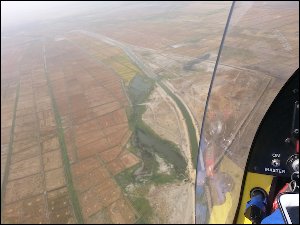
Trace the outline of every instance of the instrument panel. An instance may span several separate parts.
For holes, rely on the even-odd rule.
[[[249,159],[248,171],[251,172],[282,177],[288,177],[297,170],[299,171],[299,68],[290,79],[285,84],[276,97],[265,115],[258,129],[251,147]]]

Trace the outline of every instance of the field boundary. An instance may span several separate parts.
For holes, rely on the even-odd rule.
[[[12,150],[13,146],[14,132],[16,116],[17,107],[19,96],[20,84],[20,80],[19,80],[16,92],[15,105],[14,103],[13,116],[12,125],[10,135],[10,140],[7,155],[7,157],[5,169],[2,186],[1,191],[1,222],[2,224],[2,220],[4,205],[4,199],[6,191],[6,187],[9,173],[9,167],[11,162]]]
[[[52,109],[55,117],[56,125],[58,133],[59,141],[62,157],[64,168],[65,175],[68,191],[69,192],[73,207],[75,216],[79,224],[83,224],[84,223],[83,219],[82,212],[77,194],[73,184],[73,181],[71,171],[70,164],[67,152],[67,150],[64,137],[64,129],[63,131],[61,120],[58,109],[57,110],[56,102],[54,98],[53,92],[50,81],[48,75],[48,73],[46,61],[46,55],[45,44],[43,47],[44,68],[44,72],[47,82],[48,89],[51,100],[52,105]]]

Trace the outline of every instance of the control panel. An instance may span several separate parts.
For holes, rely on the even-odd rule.
[[[294,75],[290,78],[278,94],[265,115],[257,131],[251,147],[249,159],[248,171],[256,173],[285,177],[290,177],[294,172],[299,171],[299,70],[297,70]]]

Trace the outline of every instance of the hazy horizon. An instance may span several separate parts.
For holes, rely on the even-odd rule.
[[[113,6],[122,3],[120,2],[115,2],[105,1],[101,2],[83,1],[53,1],[49,2],[45,1],[1,1],[1,27],[5,29],[36,22],[41,22],[48,19],[54,19],[78,13],[83,13],[95,6],[99,7],[100,6],[104,8]],[[68,7],[68,10],[65,9]]]

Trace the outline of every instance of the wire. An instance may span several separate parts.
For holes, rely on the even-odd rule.
[[[197,165],[196,174],[195,191],[197,187],[197,177],[199,161],[200,161],[200,166],[202,167],[202,171],[205,169],[204,166],[203,158],[201,150],[201,142],[204,141],[204,136],[203,131],[204,129],[206,116],[209,102],[212,89],[216,73],[223,47],[227,33],[231,18],[235,3],[235,1],[233,1],[230,9],[225,27],[220,45],[218,55],[216,61],[216,62],[212,76],[211,82],[209,88],[206,102],[204,112],[202,121],[202,125],[200,133],[200,138],[198,152]],[[197,211],[196,203],[195,205],[195,220],[197,224]],[[195,195],[195,203],[198,201],[196,199],[197,197],[197,192]]]

